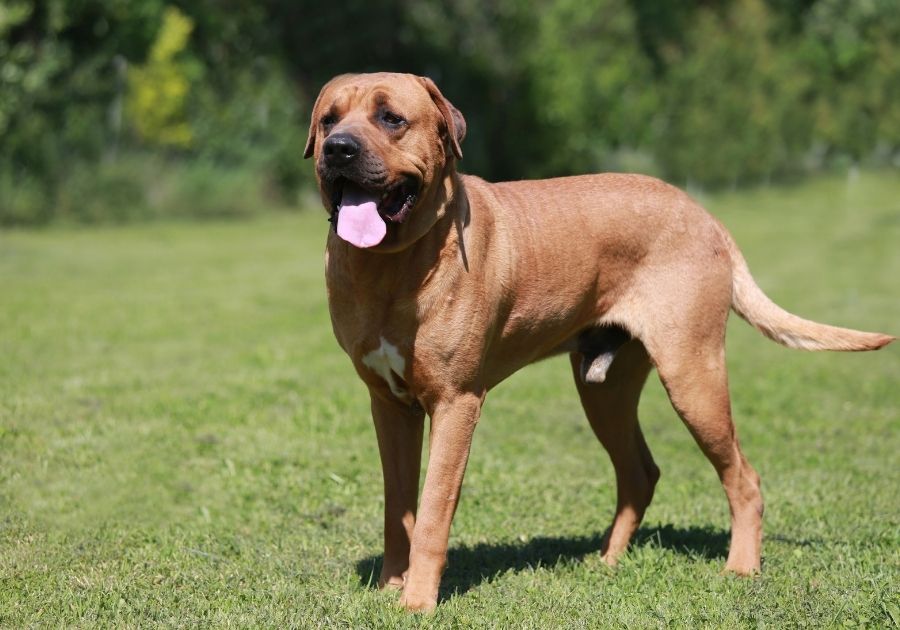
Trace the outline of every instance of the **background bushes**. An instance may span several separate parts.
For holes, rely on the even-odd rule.
[[[311,168],[300,159],[311,102],[322,83],[338,72],[388,69],[431,75],[468,118],[465,170],[493,179],[549,176],[606,169],[651,171],[684,186],[733,187],[793,177],[813,170],[857,164],[899,165],[900,139],[900,4],[893,0],[560,0],[475,2],[451,0],[320,3],[309,0],[226,1],[6,0],[0,6],[0,225],[37,224],[54,220],[123,221],[162,216],[243,216],[273,205],[294,206],[311,180]]]

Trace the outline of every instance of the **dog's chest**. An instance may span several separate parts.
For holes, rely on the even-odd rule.
[[[381,336],[379,340],[380,344],[377,348],[363,355],[361,360],[364,365],[386,382],[392,394],[405,402],[411,403],[413,398],[406,386],[406,382],[404,378],[407,363],[397,347]]]

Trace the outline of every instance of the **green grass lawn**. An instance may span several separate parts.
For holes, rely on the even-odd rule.
[[[716,475],[673,412],[656,377],[651,375],[641,408],[645,433],[663,475],[635,545],[616,571],[605,568],[596,555],[615,503],[613,471],[581,412],[564,357],[526,368],[489,395],[473,446],[437,613],[430,617],[408,615],[396,608],[397,594],[375,591],[381,552],[381,475],[366,393],[330,333],[321,263],[327,224],[319,211],[252,221],[17,232],[0,235],[0,615],[1,626],[418,627],[697,627],[896,626],[900,621],[900,346],[865,354],[812,354],[780,348],[733,317],[728,342],[735,419],[745,452],[762,476],[767,505],[762,576],[751,580],[722,575],[728,540],[728,508]],[[763,289],[781,305],[802,315],[835,324],[900,334],[900,182],[895,174],[863,174],[857,180],[820,180],[800,186],[710,197],[703,202],[729,226]]]

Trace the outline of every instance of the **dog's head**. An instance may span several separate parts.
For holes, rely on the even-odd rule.
[[[462,155],[460,145],[465,134],[466,125],[461,113],[445,98],[430,79],[406,74],[377,73],[337,76],[323,87],[314,106],[304,157],[316,157],[316,174],[323,203],[332,216],[338,236],[359,247],[387,251],[402,249],[423,235],[437,220],[442,210],[445,181]]]

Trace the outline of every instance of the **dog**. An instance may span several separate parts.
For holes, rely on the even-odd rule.
[[[600,174],[494,184],[456,171],[467,127],[463,116],[428,78],[405,74],[379,73],[338,76],[324,86],[315,102],[304,157],[315,157],[317,184],[331,223],[326,248],[326,282],[333,332],[368,389],[384,477],[384,560],[378,586],[402,589],[401,604],[411,610],[433,610],[446,560],[450,525],[457,506],[471,442],[487,392],[523,366],[559,353],[569,353],[579,397],[594,432],[609,454],[616,473],[617,501],[614,519],[602,542],[601,555],[611,566],[626,549],[651,500],[660,474],[637,422],[638,399],[649,372],[655,367],[674,407],[718,473],[731,510],[731,542],[725,570],[746,576],[760,570],[763,504],[759,477],[742,453],[732,421],[724,349],[726,321],[731,309],[770,339],[789,347],[810,350],[877,350],[893,340],[892,336],[834,327],[803,319],[778,307],[757,286],[737,245],[722,225],[682,191],[655,178],[631,174]],[[431,418],[428,467],[417,512],[424,414]]]

